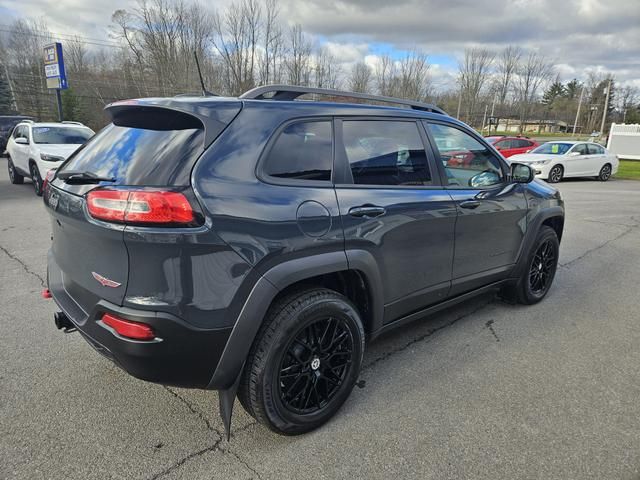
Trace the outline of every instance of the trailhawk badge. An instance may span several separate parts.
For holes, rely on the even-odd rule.
[[[94,279],[98,281],[101,285],[113,288],[117,288],[117,287],[121,286],[121,283],[116,282],[101,275],[95,272],[91,272]]]

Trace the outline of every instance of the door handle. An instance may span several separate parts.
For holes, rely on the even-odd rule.
[[[356,217],[376,217],[385,214],[386,212],[385,208],[377,206],[361,206],[357,207],[353,207],[348,211],[349,215]]]
[[[467,201],[463,201],[458,205],[462,208],[469,209],[473,209],[477,208],[480,204],[480,201],[476,200],[465,200]]]

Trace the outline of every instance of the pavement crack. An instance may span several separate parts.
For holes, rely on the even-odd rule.
[[[45,287],[45,281],[42,276],[30,269],[26,263],[8,250],[4,247],[0,245],[0,250],[6,254],[10,258],[18,263],[22,268],[25,272],[37,278],[40,282],[42,287]]]
[[[500,340],[493,326],[493,324],[496,322],[492,319],[490,320],[488,320],[485,325],[490,331],[496,340],[496,342],[500,342]]]
[[[222,440],[222,437],[219,437],[213,445],[207,447],[192,453],[180,459],[176,462],[170,466],[158,473],[148,479],[151,480],[156,480],[165,476],[179,468],[187,462],[193,459],[203,455],[209,452],[215,451],[219,449],[219,445]]]
[[[259,472],[254,468],[246,461],[242,459],[239,455],[229,449],[225,450],[223,450],[227,453],[231,454],[234,458],[248,469],[258,480],[262,480],[262,478]]]
[[[406,350],[412,346],[425,340],[440,331],[453,325],[459,321],[475,314],[493,302],[495,300],[491,299],[469,312],[463,314],[446,323],[435,328],[430,329],[425,333],[412,339],[403,345],[386,352],[362,367],[362,372],[368,370],[377,364],[393,356]]]
[[[206,426],[207,429],[218,434],[219,437],[222,438],[221,432],[213,426],[203,413],[197,409],[194,405],[185,398],[178,393],[167,386],[161,386],[172,395],[186,405],[189,410],[194,414],[200,418]]]
[[[575,264],[592,253],[597,251],[622,238],[630,233],[640,225],[637,224],[635,225],[627,225],[625,231],[608,240],[600,245],[586,251],[582,254],[576,258],[568,262],[564,263],[559,263],[560,267],[567,269]]]

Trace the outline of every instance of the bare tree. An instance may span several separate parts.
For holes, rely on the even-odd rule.
[[[228,75],[227,88],[231,94],[239,94],[255,86],[257,59],[256,55],[258,44],[261,13],[261,9],[256,0],[241,0],[241,3],[232,3],[224,14],[215,13],[213,21],[213,27],[214,33],[213,44],[224,61]]]
[[[508,46],[501,52],[496,61],[496,70],[495,89],[499,105],[504,106],[508,95],[511,89],[513,78],[515,74],[522,55],[520,48],[515,46]]]
[[[423,101],[431,94],[429,72],[430,66],[428,63],[426,54],[416,51],[411,51],[400,62],[398,70],[398,78],[396,82],[397,87],[394,95],[398,97]]]
[[[463,60],[459,64],[459,71],[458,80],[461,87],[462,97],[467,108],[467,121],[472,122],[472,117],[482,89],[490,75],[490,70],[493,63],[494,55],[489,50],[480,48],[465,49]]]
[[[515,88],[516,98],[519,105],[520,127],[520,131],[523,130],[525,121],[527,120],[540,89],[553,75],[553,66],[545,57],[540,55],[535,52],[530,52],[524,60],[519,63],[516,71],[515,84]]]
[[[390,96],[394,96],[395,94],[397,78],[395,61],[388,55],[381,56],[379,61],[375,68],[375,75],[377,90],[380,95]]]
[[[262,28],[263,34],[263,54],[260,61],[259,76],[261,84],[277,83],[281,81],[281,67],[284,50],[282,29],[278,21],[279,11],[278,0],[265,0],[265,15]]]
[[[321,48],[316,56],[314,70],[315,86],[322,88],[339,88],[339,83],[340,69],[336,62],[334,57],[328,53],[326,49]]]
[[[362,93],[370,93],[371,89],[371,85],[372,73],[370,68],[365,62],[359,62],[354,64],[351,70],[348,80],[348,87],[350,91]]]
[[[311,56],[313,48],[311,42],[303,31],[301,25],[297,24],[290,29],[290,38],[289,53],[285,61],[288,78],[289,83],[293,85],[309,85],[311,74]]]

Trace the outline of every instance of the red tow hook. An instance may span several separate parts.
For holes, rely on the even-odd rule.
[[[52,297],[52,295],[49,289],[43,289],[41,293],[42,298],[45,299],[51,299]]]

